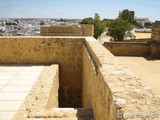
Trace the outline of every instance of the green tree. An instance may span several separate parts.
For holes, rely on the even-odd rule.
[[[103,18],[102,23],[104,27],[108,27],[110,24],[112,20],[113,22],[113,19],[104,19]]]
[[[99,35],[102,35],[100,34],[104,31],[105,27],[105,26],[101,20],[99,14],[97,13],[95,13],[94,19],[92,18],[87,18],[83,19],[81,23],[79,24],[93,24],[94,26],[94,38],[96,38],[97,39]]]
[[[102,22],[98,13],[95,13],[94,20],[94,36],[96,39],[101,35],[104,30],[105,27],[102,23]]]
[[[120,11],[119,18],[120,18],[127,21],[128,22],[133,25],[135,22],[134,16],[132,15],[131,11],[130,11],[127,9],[123,10],[121,13]]]
[[[126,31],[131,30],[131,26],[129,22],[125,20],[118,18],[113,21],[111,21],[110,25],[108,27],[108,34],[112,37],[113,37],[115,41],[123,41],[124,36]]]
[[[94,24],[94,19],[90,17],[88,18],[86,18],[82,20],[81,24]]]
[[[150,22],[146,22],[144,25],[144,27],[149,28],[153,27],[152,26],[152,23]]]
[[[143,28],[142,24],[137,22],[135,22],[134,25],[136,28]]]

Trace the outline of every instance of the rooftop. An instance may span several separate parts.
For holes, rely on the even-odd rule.
[[[15,79],[19,74],[24,83],[19,82],[17,83],[12,78],[9,79],[11,82],[7,81],[6,86],[1,88],[7,91],[11,89],[12,92],[2,96],[3,100],[6,96],[11,99],[17,99],[20,97],[13,97],[10,93],[18,94],[16,91],[24,92],[24,89],[29,91],[22,96],[23,102],[19,103],[14,111],[15,115],[12,114],[14,120],[33,120],[38,119],[45,120],[49,119],[52,120],[75,120],[79,119],[96,120],[117,120],[117,115],[121,115],[119,119],[124,119],[128,113],[132,115],[138,114],[153,115],[160,115],[160,98],[159,94],[155,94],[153,90],[146,84],[145,80],[138,76],[116,57],[112,54],[120,55],[118,54],[127,55],[151,55],[154,57],[159,57],[159,44],[145,42],[137,43],[127,42],[114,44],[114,42],[102,45],[91,36],[86,37],[84,36],[33,36],[29,37],[0,37],[0,52],[0,63],[5,67],[14,65],[18,66],[19,71],[14,73]],[[28,84],[24,82],[27,77],[27,83],[30,76],[34,78],[32,82],[31,88],[18,89],[19,85],[15,89],[10,87],[9,85],[13,80],[13,84]],[[14,109],[15,104],[10,103]],[[93,29],[89,29],[91,34]],[[24,65],[24,69],[19,69]],[[9,71],[6,76],[10,76]],[[46,35],[51,32],[49,30]],[[7,109],[6,105],[3,109]],[[83,33],[89,32],[88,30]],[[141,118],[137,119],[141,120]]]
[[[20,107],[22,103],[23,103],[25,99],[32,87],[35,82],[40,74],[43,68],[43,66],[22,65],[21,65],[0,65],[0,119],[4,120],[8,119],[8,120],[13,118],[16,112]]]

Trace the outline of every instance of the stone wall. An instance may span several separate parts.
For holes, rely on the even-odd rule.
[[[160,43],[160,24],[158,23],[154,23],[152,27],[152,33],[151,37],[153,41]]]
[[[96,60],[95,62],[94,54],[89,47],[89,46],[86,42],[88,49],[88,51],[86,47],[82,48],[84,49],[83,52],[83,107],[86,108],[92,108],[94,112],[94,116],[95,120],[110,120],[112,119],[111,115],[114,110],[112,111],[111,105],[113,100],[112,99],[112,93],[110,89],[105,82],[103,77],[101,73],[98,70],[98,64]],[[91,55],[92,57],[89,56]]]
[[[118,56],[138,56],[151,57],[153,59],[159,59],[160,57],[160,45],[159,43],[151,42],[105,42],[104,44],[104,48],[105,46],[113,55]]]
[[[82,32],[82,36],[88,36],[92,37],[94,34],[94,26],[93,25],[85,24],[81,24]]]
[[[157,23],[153,24],[151,39],[146,41],[140,40],[142,41],[137,41],[131,42],[127,41],[117,42],[105,42],[104,45],[110,52],[116,56],[146,56],[150,57],[154,59],[160,59],[160,24],[158,23]]]
[[[120,115],[118,120],[124,120],[123,115],[127,113],[131,115],[138,114],[160,114],[160,98],[154,94],[150,88],[145,84],[145,82],[138,77],[125,66],[108,50],[98,42],[98,41],[91,37],[82,38],[78,37],[0,37],[0,52],[0,59],[0,63],[27,64],[59,64],[59,82],[60,86],[59,95],[59,107],[76,107],[92,108],[93,110],[95,120],[117,120],[117,114]],[[50,117],[49,119],[54,120],[51,108],[54,107],[53,104],[48,104],[48,111],[41,112],[43,111],[37,112],[41,108],[37,109],[33,106],[35,106],[31,100],[40,99],[37,97],[30,97],[26,103],[26,106],[19,110],[17,114],[16,113],[17,117],[21,116],[26,117],[26,114],[21,113],[21,111],[27,111],[30,117],[35,116],[31,113],[36,113],[37,116],[42,118],[47,119],[46,117]],[[36,109],[32,112],[30,111],[30,107],[27,106],[31,106]],[[44,73],[44,78],[48,78],[47,77]],[[41,89],[44,87],[39,84]],[[32,92],[32,95],[36,94]],[[142,120],[140,118],[136,120]],[[48,102],[44,102],[45,104]],[[33,89],[36,90],[37,88]]]
[[[82,64],[83,38],[76,38],[52,37],[0,37],[0,64],[59,64],[60,68],[60,79],[59,100],[59,106],[62,107],[81,107],[82,105]]]
[[[93,36],[94,32],[94,28],[93,25],[86,25],[82,24],[80,25],[57,25],[45,26],[41,26],[41,35],[44,36]]]
[[[160,58],[160,23],[154,23],[152,27],[152,33],[151,38],[153,42],[153,44],[151,46],[151,56],[155,58]]]
[[[104,43],[104,47],[106,47],[110,52],[116,56],[149,56],[150,52],[150,44],[148,44],[144,42],[144,43],[139,42],[133,43],[135,42],[106,42]]]
[[[151,47],[150,56],[155,59],[160,59],[160,44],[158,43],[152,43],[150,47]]]
[[[52,108],[58,108],[58,98],[59,80],[59,66],[57,65],[48,65],[50,66],[45,66],[42,72],[38,78],[35,83],[32,87],[24,102],[16,113],[13,119],[14,120],[26,120],[29,116],[31,113],[32,115],[38,112],[44,112]]]
[[[152,114],[159,114],[160,108],[160,98],[155,95],[154,94],[150,88],[145,84],[145,82],[138,77],[133,73],[126,67],[115,57],[104,47],[92,38],[86,38],[86,45],[84,46],[88,46],[83,50],[83,107],[88,108],[92,108],[94,113],[94,116],[95,120],[124,120],[125,114],[134,115],[143,114],[147,115]],[[143,118],[136,118],[136,120],[140,120]],[[135,119],[134,117],[129,120]],[[120,118],[117,118],[117,114],[118,116]]]

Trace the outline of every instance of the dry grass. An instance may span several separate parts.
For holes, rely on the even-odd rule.
[[[135,31],[134,35],[136,36],[136,39],[142,39],[151,38],[151,33],[136,33]]]
[[[136,33],[135,31],[134,35],[136,36],[136,39],[147,39],[151,38],[151,33]],[[109,36],[105,35],[105,33],[103,33],[101,39],[102,39],[106,42],[107,42],[112,38]],[[130,38],[127,38],[127,40],[130,40]]]

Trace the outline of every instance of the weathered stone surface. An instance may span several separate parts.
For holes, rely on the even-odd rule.
[[[155,43],[150,41],[149,43],[147,42],[141,42],[143,43],[137,42],[106,42],[104,43],[104,47],[106,47],[110,52],[116,56],[139,56],[150,57],[154,59],[160,58],[160,53],[159,55],[160,48],[160,44]],[[158,35],[154,36],[154,38],[159,39],[155,37],[159,37],[157,36]]]
[[[150,53],[150,45],[145,42],[143,43],[135,42],[137,43],[131,42],[120,42],[122,43],[117,42],[117,43],[115,42],[111,43],[113,42],[105,42],[104,45],[110,52],[116,56],[148,56]]]
[[[160,24],[159,23],[155,23],[154,25],[153,23],[152,30],[152,37],[151,35],[152,40],[158,43],[160,43]]]
[[[135,41],[129,42],[105,42],[104,45],[111,53],[117,56],[145,56],[149,57],[148,56],[153,58],[154,59],[160,58],[160,43],[159,45],[160,41],[160,24],[157,23],[153,25],[151,39],[145,40],[147,41],[139,42]]]
[[[117,98],[113,99],[117,108],[120,109],[123,107],[124,107],[125,103],[126,105],[126,100],[122,98]]]
[[[17,112],[17,113],[13,119],[16,120],[23,120],[27,119],[29,113],[36,112],[38,110],[45,111],[46,109],[50,109],[54,107],[58,107],[58,97],[59,79],[59,69],[58,65],[52,65],[50,66],[46,66],[43,70],[36,82],[33,86],[25,100],[23,104],[19,109]],[[41,87],[42,86],[44,87]]]
[[[97,66],[98,72],[95,71],[95,67],[93,63],[94,62],[90,63],[91,57],[85,51],[83,54],[84,63],[83,64],[83,101],[84,107],[92,107],[94,112],[94,117],[98,120],[117,120],[117,115],[119,111],[123,114],[127,113],[136,114],[140,113],[151,114],[159,114],[160,108],[160,98],[155,95],[150,89],[146,89],[147,87],[144,81],[139,78],[134,74],[127,68],[115,57],[107,50],[102,46],[98,44],[98,42],[93,40],[93,38],[88,38],[86,39],[88,47],[93,56],[92,57],[92,61],[94,57],[94,61],[98,64],[98,68]],[[118,107],[115,103],[114,100],[118,101]],[[116,92],[112,92],[114,91],[118,91]],[[141,118],[137,119],[141,120]],[[120,92],[118,90],[119,88]],[[121,98],[121,100],[118,99]],[[116,90],[115,89],[116,86]]]
[[[62,107],[82,107],[82,55],[83,51],[82,53],[83,42],[84,38],[80,37],[28,37],[0,37],[0,51],[4,51],[0,53],[0,63],[3,64],[55,64],[59,64],[60,68],[59,75],[60,73],[59,80],[60,78],[59,99],[59,105]]]
[[[83,38],[77,37],[37,37],[4,37],[6,38],[0,37],[0,42],[1,46],[0,51],[0,63],[12,63],[45,64],[53,64],[57,63],[60,67],[60,72],[59,81],[61,92],[59,92],[60,98],[62,103],[65,102],[64,107],[71,105],[74,105],[82,107],[86,109],[93,109],[94,120],[117,120],[117,113],[120,112],[123,114],[128,113],[137,114],[142,112],[146,114],[160,114],[160,97],[156,96],[150,89],[146,89],[147,87],[141,79],[134,74],[127,68],[112,54],[104,47],[100,44],[94,38],[90,37]],[[31,92],[24,103],[19,110],[15,116],[15,120],[20,120],[31,119],[29,120],[38,119],[53,119],[51,118],[26,118],[30,115],[33,116],[37,113],[41,117],[52,117],[52,112],[51,108],[52,106],[45,101],[51,97],[46,93],[55,92],[48,87],[44,87],[48,84],[43,84],[37,81]],[[43,80],[51,77],[56,73],[49,73],[44,72],[42,76]],[[50,89],[50,92],[45,92],[44,96],[41,90],[45,90],[44,88]],[[44,100],[44,104],[40,104],[42,99]],[[60,116],[62,116],[62,113],[56,113]],[[66,116],[70,113],[65,112]],[[118,107],[115,101],[118,101]],[[78,118],[69,118],[71,119],[76,119]],[[42,78],[40,76],[39,80]],[[49,97],[44,97],[47,95]],[[76,99],[69,99],[74,98]]]
[[[89,37],[93,36],[94,32],[94,28],[93,25],[82,24],[80,25],[59,25],[43,26],[41,28],[41,35],[44,36],[91,36]]]

